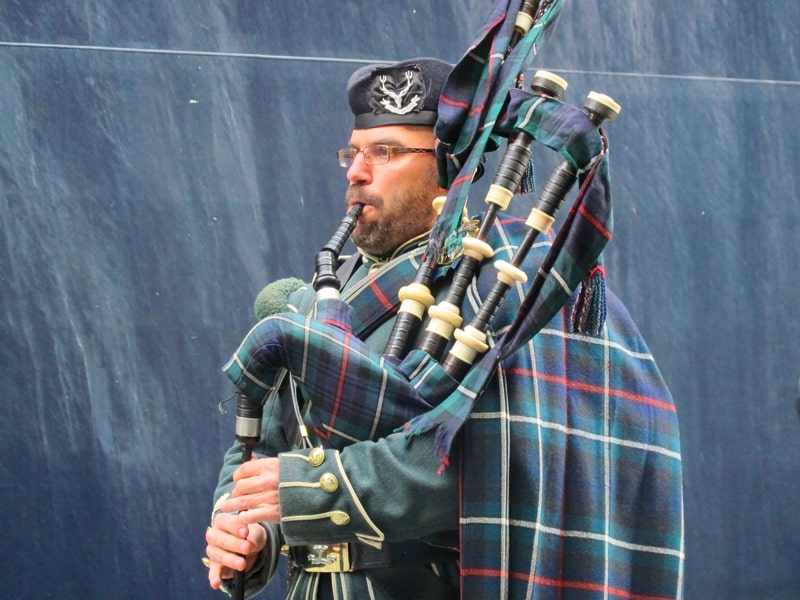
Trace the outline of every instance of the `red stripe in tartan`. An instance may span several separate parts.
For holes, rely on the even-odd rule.
[[[344,400],[344,388],[346,380],[347,368],[349,360],[351,334],[348,333],[345,337],[342,347],[342,354],[340,362],[339,374],[336,387],[335,398],[331,409],[329,421],[327,425],[330,429],[334,429],[335,424],[339,410]]]
[[[469,112],[469,116],[472,117],[476,115],[480,115],[483,111],[485,106],[485,104],[480,104],[472,108]]]
[[[535,377],[542,380],[553,383],[559,383],[565,386],[566,388],[601,394],[605,393],[605,388],[601,385],[594,385],[570,380],[564,377],[544,374],[540,372],[535,373],[531,369],[512,368],[508,370],[513,373],[530,377]],[[651,397],[610,388],[608,390],[610,395],[635,402],[652,406],[671,412],[676,412],[676,407],[669,403],[661,401]]]
[[[604,237],[609,240],[612,238],[612,233],[606,228],[604,224],[600,221],[592,214],[587,210],[583,204],[581,204],[578,211],[586,220],[590,222],[597,231]]]
[[[443,95],[440,98],[440,102],[450,106],[467,109],[469,105],[469,101],[464,101],[456,100],[447,96]]]
[[[394,307],[394,302],[389,300],[378,285],[373,278],[370,282],[369,286],[372,291],[383,307],[387,310],[392,310]]]
[[[526,219],[516,216],[503,213],[499,213],[496,219],[496,224],[503,226],[514,223],[525,223]]]
[[[331,318],[318,319],[320,323],[324,323],[340,329],[348,329],[344,327],[340,320]]]
[[[451,185],[451,187],[455,188],[456,186],[472,180],[474,178],[474,174],[468,174],[470,175],[465,175],[456,177]]]
[[[674,596],[657,596],[646,594],[636,594],[624,589],[610,587],[597,583],[558,580],[539,576],[532,576],[528,573],[514,572],[509,573],[503,570],[495,569],[473,569],[461,568],[461,577],[469,577],[508,578],[524,581],[531,581],[537,584],[564,589],[574,589],[591,591],[606,592],[614,597],[629,600],[674,600]]]

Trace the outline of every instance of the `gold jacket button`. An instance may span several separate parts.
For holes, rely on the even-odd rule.
[[[346,525],[350,522],[350,518],[348,514],[340,511],[337,511],[332,514],[330,518],[333,523],[338,526],[342,526]]]
[[[318,447],[311,450],[308,456],[309,463],[314,467],[318,467],[324,462],[325,458],[325,453],[323,449]]]
[[[320,484],[322,490],[329,493],[335,492],[338,488],[339,483],[337,478],[334,474],[330,473],[326,473],[321,476],[319,480]]]

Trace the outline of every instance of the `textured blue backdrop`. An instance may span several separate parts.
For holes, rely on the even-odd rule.
[[[220,456],[233,437],[232,416],[218,413],[217,403],[231,393],[219,369],[252,323],[252,300],[266,282],[289,275],[309,277],[315,251],[327,240],[343,209],[344,176],[333,157],[350,130],[342,88],[350,72],[364,61],[432,54],[455,62],[465,50],[492,2],[488,0],[373,2],[336,0],[254,1],[1,0],[0,5],[0,389],[4,410],[0,424],[1,598],[221,598],[206,587],[203,536]],[[607,256],[610,283],[629,305],[674,391],[681,419],[685,469],[687,598],[800,598],[800,357],[797,280],[800,246],[798,185],[800,102],[800,4],[797,0],[727,1],[710,3],[574,0],[567,3],[559,27],[535,63],[569,79],[568,99],[578,104],[590,88],[610,94],[623,104],[622,117],[610,127],[617,232]],[[279,581],[263,597],[281,597]]]

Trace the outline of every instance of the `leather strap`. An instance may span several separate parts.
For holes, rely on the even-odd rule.
[[[456,549],[439,547],[415,540],[405,542],[391,543],[384,543],[380,550],[368,545],[356,543],[350,545],[350,559],[353,570],[369,569],[438,563],[458,560],[459,554]]]

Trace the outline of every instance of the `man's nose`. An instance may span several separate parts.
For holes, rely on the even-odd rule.
[[[367,165],[362,153],[358,152],[355,156],[352,163],[347,170],[347,178],[351,184],[363,184],[371,182],[372,176],[372,169],[370,165]]]

